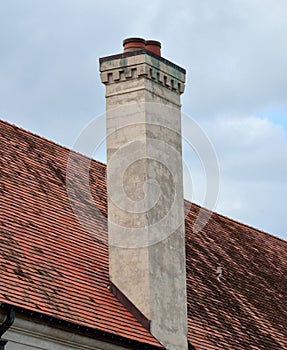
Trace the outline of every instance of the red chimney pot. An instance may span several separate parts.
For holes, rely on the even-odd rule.
[[[127,38],[123,40],[124,53],[125,52],[127,52],[140,50],[145,49],[152,52],[157,55],[161,57],[161,44],[159,41],[153,40],[146,40],[142,38],[134,37],[130,37],[132,38]]]
[[[150,51],[159,56],[161,56],[161,43],[159,41],[151,40],[147,40],[145,44],[145,49]]]
[[[123,41],[124,52],[134,51],[142,49],[145,49],[145,41],[143,38],[131,37],[133,38],[128,38],[124,40]]]

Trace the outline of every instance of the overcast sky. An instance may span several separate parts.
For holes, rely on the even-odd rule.
[[[122,39],[133,35],[161,41],[163,56],[187,69],[186,91],[182,98],[183,112],[197,122],[211,141],[217,154],[220,170],[220,191],[217,204],[214,210],[253,226],[287,239],[287,19],[287,0],[196,0],[176,1],[166,0],[149,2],[139,1],[55,0],[0,0],[0,112],[1,118],[67,146],[72,147],[78,135],[86,124],[105,110],[104,87],[100,84],[98,58],[103,56],[122,52]],[[185,196],[199,204],[203,203],[205,187],[204,172],[195,156],[185,148],[185,161],[193,168],[192,185],[185,180]],[[190,132],[189,125],[184,125],[186,135]]]

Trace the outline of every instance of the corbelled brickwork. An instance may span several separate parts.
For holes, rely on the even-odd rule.
[[[141,54],[139,51],[137,55],[125,53],[120,57],[117,55],[108,57],[109,59],[114,61],[112,67],[106,59],[101,60],[101,81],[105,84],[111,84],[120,81],[124,81],[144,77],[153,80],[166,87],[181,94],[184,92],[185,76],[184,70],[172,64],[160,64],[160,66],[155,62],[156,58],[150,53],[143,50]],[[158,62],[168,62],[162,59]]]

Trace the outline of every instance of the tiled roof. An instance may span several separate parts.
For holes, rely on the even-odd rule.
[[[107,287],[109,282],[108,269],[106,186],[105,181],[105,165],[96,161],[90,161],[90,185],[93,201],[82,198],[85,205],[82,210],[90,210],[80,222],[72,210],[66,189],[66,170],[70,150],[4,122],[0,122],[0,180],[1,206],[0,265],[1,269],[0,288],[0,301],[72,322],[156,346],[161,346],[117,300]],[[193,204],[186,218],[187,283],[189,328],[189,341],[196,350],[239,349],[287,349],[287,242],[217,214],[213,213],[207,225],[200,232],[192,231],[200,207]],[[79,155],[74,175],[81,187],[81,177],[76,174],[87,158]],[[223,270],[222,282],[217,281],[216,266],[221,266]],[[77,208],[81,210],[80,201]]]
[[[194,205],[186,218],[187,248],[188,300],[189,338],[197,350],[222,349],[249,349],[272,350],[287,349],[287,242],[263,232],[218,214],[213,213],[208,224],[200,233],[192,233],[192,227],[200,208]],[[216,272],[217,266],[222,267],[223,272],[222,281],[218,283]]]
[[[105,165],[94,161],[91,168],[91,186],[95,202],[104,215],[100,215],[90,222],[90,231],[85,230],[72,210],[67,196],[65,175],[69,150],[4,122],[0,122],[0,170],[1,214],[0,257],[0,301],[53,316],[65,320],[94,328],[153,345],[160,345],[122,305],[107,288],[109,284],[106,209]],[[86,158],[78,156],[79,167]]]

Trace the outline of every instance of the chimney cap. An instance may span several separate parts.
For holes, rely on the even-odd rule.
[[[128,44],[132,43],[142,45],[140,46],[145,46],[146,41],[145,40],[145,39],[137,37],[130,37],[123,40],[123,45],[125,48],[126,44]]]

